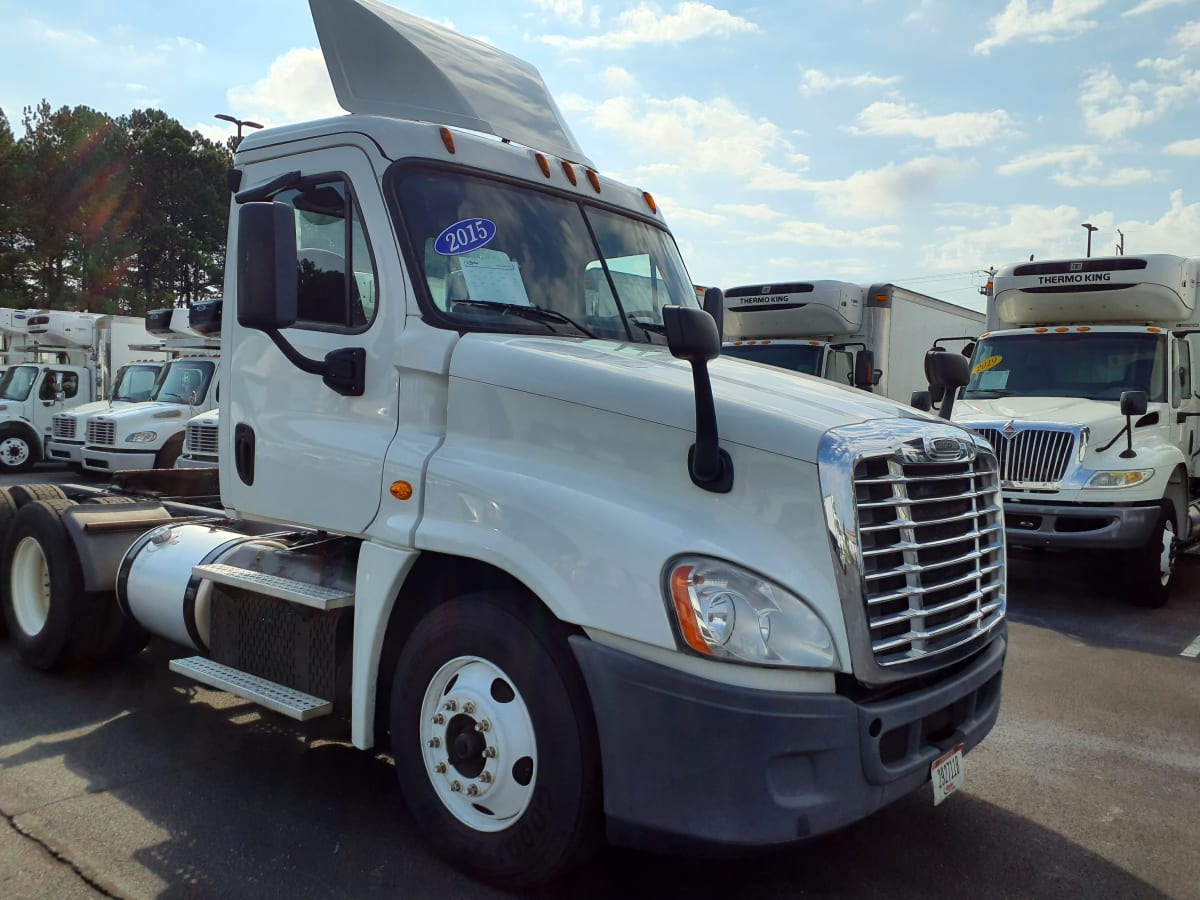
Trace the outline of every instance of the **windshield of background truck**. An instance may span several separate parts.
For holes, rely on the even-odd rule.
[[[1123,391],[1146,390],[1149,402],[1164,402],[1167,398],[1166,335],[1149,333],[1069,332],[1059,333],[999,335],[980,340],[973,356],[970,380],[963,393],[963,399],[988,399],[1013,396],[1062,397],[1117,401]]]
[[[568,197],[456,172],[418,171],[402,176],[394,190],[415,255],[415,266],[429,294],[425,300],[455,328],[594,337],[627,341],[662,343],[662,308],[667,305],[698,306],[695,293],[670,233],[647,222]]]
[[[112,400],[118,400],[136,402],[149,400],[158,377],[160,367],[143,365],[131,365],[120,368],[115,380]]]
[[[158,380],[150,399],[165,402],[185,403],[196,405],[203,402],[216,367],[215,361],[200,359],[182,359],[170,362],[160,371]]]
[[[746,345],[722,346],[722,355],[734,357],[779,367],[803,374],[820,375],[819,369],[821,362],[823,347],[808,345],[791,345],[765,344]]]
[[[39,370],[37,366],[15,366],[8,369],[0,379],[0,400],[24,401],[28,396],[37,378]]]

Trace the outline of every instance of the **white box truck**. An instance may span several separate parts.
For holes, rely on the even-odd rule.
[[[113,374],[134,358],[129,345],[149,339],[141,318],[46,310],[26,317],[27,341],[13,346],[14,351],[28,354],[30,361],[12,364],[0,378],[0,472],[24,472],[42,459],[45,440],[56,414],[109,396]]]
[[[219,428],[219,409],[213,409],[195,416],[187,422],[182,452],[175,464],[175,468],[209,468],[218,466]]]
[[[14,348],[28,343],[28,320],[31,315],[37,315],[37,310],[21,310],[9,308],[0,308],[0,373],[13,363],[27,361],[33,357],[28,352]]]
[[[1169,255],[1148,255],[1024,262],[1004,267],[995,274],[988,306],[988,329],[973,352],[971,378],[951,416],[986,437],[995,448],[1000,462],[1008,541],[1013,546],[1121,555],[1132,602],[1155,607],[1167,601],[1178,551],[1200,535],[1197,486],[1200,475],[1200,404],[1196,365],[1200,349],[1197,314],[1197,260]]]
[[[99,410],[89,415],[83,428],[84,443],[79,452],[80,465],[85,471],[108,472],[129,469],[172,468],[182,451],[187,420],[199,413],[214,408],[220,389],[220,334],[222,299],[215,298],[198,302],[188,309],[171,310],[171,318],[151,322],[152,332],[166,339],[163,346],[171,351],[172,358],[162,366],[148,400],[118,408]]]
[[[974,337],[984,328],[985,314],[892,284],[861,285],[833,280],[733,287],[725,291],[725,341],[721,350],[725,355],[746,359],[878,392],[894,400],[908,403],[913,392],[926,389],[924,354],[941,339]]]
[[[567,129],[535,68],[492,47],[370,0],[310,0],[317,31],[345,117],[254,132],[236,151],[225,294],[219,461],[221,511],[178,500],[180,483],[209,477],[204,469],[121,473],[116,484],[154,491],[143,503],[95,505],[86,486],[47,501],[15,487],[0,566],[0,603],[21,659],[44,670],[135,652],[151,632],[188,648],[171,669],[298,719],[342,717],[350,742],[366,750],[387,734],[401,790],[419,830],[453,864],[496,883],[526,885],[553,879],[602,836],[623,844],[750,848],[786,844],[842,827],[919,788],[940,799],[960,781],[963,757],[995,723],[1006,647],[1005,554],[994,455],[973,433],[867,393],[719,357],[720,290],[702,308],[653,196],[598,174]]]

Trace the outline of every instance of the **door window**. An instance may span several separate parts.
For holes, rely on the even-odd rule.
[[[78,373],[67,371],[48,370],[39,389],[39,399],[46,401],[54,401],[57,397],[59,381],[61,375],[61,390],[65,399],[72,399],[78,394],[79,380]]]

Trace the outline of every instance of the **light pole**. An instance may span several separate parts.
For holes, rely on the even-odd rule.
[[[242,140],[242,134],[243,126],[249,128],[260,129],[265,126],[249,120],[242,120],[227,114],[216,114],[215,118],[235,124],[237,128],[237,134],[236,138],[239,146]]]
[[[1099,227],[1088,223],[1084,223],[1080,226],[1087,229],[1087,249],[1086,256],[1090,259],[1091,251],[1091,242],[1092,232],[1097,231]]]

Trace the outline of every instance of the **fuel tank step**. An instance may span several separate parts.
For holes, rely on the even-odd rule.
[[[304,721],[331,714],[333,707],[332,702],[285,686],[200,656],[170,660],[169,666],[170,670],[204,684],[233,694],[300,721]]]
[[[322,586],[223,564],[203,564],[193,566],[192,575],[209,581],[325,611],[354,605],[354,595],[341,589]]]

